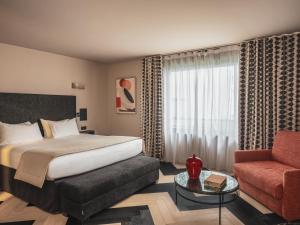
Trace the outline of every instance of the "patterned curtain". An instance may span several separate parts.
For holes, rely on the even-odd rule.
[[[275,135],[278,130],[300,130],[300,32],[287,35],[275,36],[247,41],[241,44],[240,71],[240,86],[239,95],[240,99],[239,108],[239,137],[240,149],[245,149],[272,148],[273,140]]]
[[[142,134],[144,141],[146,154],[160,159],[163,157],[164,151],[164,145],[163,122],[163,89],[162,66],[162,56],[152,56],[144,59],[143,64],[142,87],[142,105],[141,109],[142,129]]]

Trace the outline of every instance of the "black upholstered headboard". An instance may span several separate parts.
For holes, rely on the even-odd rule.
[[[41,118],[51,120],[58,120],[74,118],[76,115],[76,96],[54,95],[30,94],[8,93],[0,93],[0,121],[2,122],[15,124],[24,122],[28,121],[33,122],[37,122]]]

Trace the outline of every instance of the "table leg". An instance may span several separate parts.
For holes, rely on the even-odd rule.
[[[221,211],[223,203],[223,195],[221,194],[219,194],[219,225],[221,225],[222,221],[221,220]]]
[[[175,183],[175,203],[177,206],[177,187],[176,189],[177,185]]]

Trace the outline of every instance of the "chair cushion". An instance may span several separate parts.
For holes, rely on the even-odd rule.
[[[300,132],[286,131],[279,131],[276,135],[273,146],[272,151],[272,155],[273,159],[282,163],[287,164],[296,168],[300,169]]]
[[[275,161],[255,161],[253,162],[236,163],[234,166],[234,171],[236,176],[247,182],[257,188],[272,196],[273,198],[278,199],[282,199],[283,189],[283,175],[285,171],[290,170],[295,168],[293,167],[282,164]]]
[[[144,156],[137,156],[130,159],[113,164],[87,173],[80,176],[75,176],[65,180],[61,183],[60,188],[60,193],[63,197],[73,201],[83,203],[88,201],[120,186],[128,183],[142,176],[151,172],[159,169],[160,165],[159,160],[150,157]]]

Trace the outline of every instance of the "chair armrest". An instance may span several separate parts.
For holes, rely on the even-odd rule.
[[[293,170],[289,170],[284,173],[283,182],[283,200],[282,213],[284,217],[285,218],[289,221],[293,221],[294,220],[299,219],[300,213],[300,191],[299,193],[300,187],[300,169],[295,169]]]
[[[272,158],[272,151],[270,150],[239,150],[235,151],[235,163],[245,162],[258,161],[264,161],[271,160]]]

